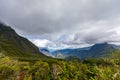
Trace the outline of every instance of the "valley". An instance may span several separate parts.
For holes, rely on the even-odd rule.
[[[10,27],[6,25],[1,23],[0,26],[0,80],[119,80],[120,78],[120,52],[119,47],[116,46],[112,44],[106,43],[108,42],[96,44],[90,47],[73,49],[53,50],[49,50],[45,48],[41,48],[39,52],[39,50],[40,49],[27,39],[18,35],[15,31],[15,30]]]

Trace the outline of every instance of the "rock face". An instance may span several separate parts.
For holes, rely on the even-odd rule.
[[[27,39],[18,35],[15,31],[16,30],[14,30],[10,27],[2,23],[0,23],[0,51],[4,51],[5,55],[12,56],[28,56],[28,57],[36,54],[41,56],[41,57],[45,56],[44,57],[46,56],[44,55],[40,52],[39,51],[38,47],[37,47]]]

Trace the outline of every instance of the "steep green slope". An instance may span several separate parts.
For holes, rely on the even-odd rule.
[[[40,53],[38,48],[28,40],[27,39],[20,36],[10,27],[5,25],[1,23],[0,24],[0,52],[1,52],[6,55],[8,56],[17,57],[29,57],[27,58],[32,57],[39,57],[37,56],[42,57],[46,57],[41,53]]]

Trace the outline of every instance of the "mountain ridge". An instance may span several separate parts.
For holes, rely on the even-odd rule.
[[[28,57],[32,56],[30,57],[34,56],[32,57],[36,56],[37,58],[37,56],[46,57],[45,55],[40,52],[38,47],[37,47],[31,42],[27,39],[17,34],[14,29],[13,29],[9,26],[6,25],[2,23],[0,23],[0,52],[4,52],[4,54],[8,56],[12,56],[13,58],[13,56],[22,57]]]
[[[63,58],[64,55],[64,59],[66,57],[72,56],[75,56],[81,59],[85,58],[89,58],[89,57],[93,58],[98,57],[96,58],[100,57],[104,57],[118,50],[120,48],[116,47],[115,48],[115,44],[113,47],[113,44],[110,44],[106,42],[104,43],[97,43],[92,46],[87,47],[83,48],[69,49],[70,48],[66,49],[56,50],[51,53],[50,52],[48,53],[54,55],[54,57],[58,57],[55,55],[59,54],[63,55],[61,57]]]

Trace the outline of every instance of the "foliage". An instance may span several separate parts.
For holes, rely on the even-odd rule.
[[[100,59],[86,59],[82,61],[74,60],[67,61],[60,59],[54,59],[50,58],[43,60],[35,60],[31,58],[31,60],[24,60],[24,58],[21,62],[21,60],[14,59],[7,56],[5,56],[1,54],[0,57],[0,80],[119,80],[120,78],[120,60],[119,58],[113,59],[106,58]]]

